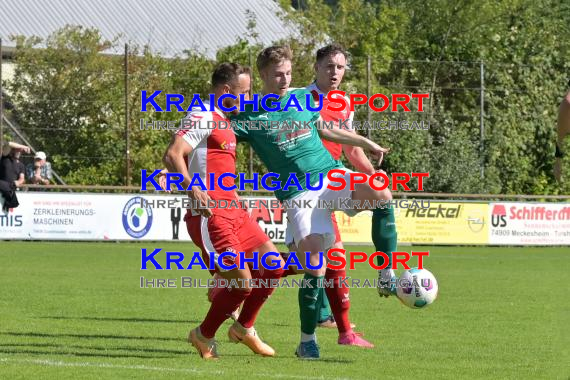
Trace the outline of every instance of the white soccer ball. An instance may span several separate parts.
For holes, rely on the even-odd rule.
[[[412,268],[402,273],[396,285],[397,296],[403,304],[411,308],[423,308],[434,302],[438,294],[438,284],[436,278],[429,270],[425,269]]]

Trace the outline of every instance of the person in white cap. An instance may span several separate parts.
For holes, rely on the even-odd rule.
[[[37,151],[34,158],[34,163],[27,166],[27,178],[31,184],[37,184],[48,185],[52,179],[52,175],[51,164],[46,161],[47,156],[43,151]]]

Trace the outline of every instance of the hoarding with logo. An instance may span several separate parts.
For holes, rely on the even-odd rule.
[[[0,211],[0,239],[85,240],[175,240],[190,241],[183,218],[186,210],[181,208],[180,196],[168,195],[134,195],[24,192],[18,194],[20,206],[7,212]],[[518,245],[570,245],[570,203],[533,203],[501,202],[488,204],[484,202],[462,202],[424,201],[423,208],[395,208],[399,242],[413,244],[439,244],[478,245],[483,244]],[[282,244],[285,240],[287,220],[285,211],[273,197],[247,197],[257,203],[248,210],[271,240]],[[336,217],[343,242],[357,244],[371,244],[371,211],[364,211],[352,218],[341,212],[336,212]],[[150,203],[141,208],[141,198]],[[175,200],[175,206],[168,205]]]
[[[570,245],[570,205],[566,203],[529,203],[504,202],[500,203],[491,203],[489,209],[490,231],[490,244],[505,245]]]
[[[399,243],[420,244],[488,244],[488,203],[446,202],[423,201],[424,208],[396,208],[395,212]],[[372,212],[365,211],[352,218],[341,212],[336,213],[337,220],[343,241],[350,243],[371,243],[371,226]]]
[[[0,239],[111,240],[190,240],[183,219],[184,211],[179,208],[163,208],[141,207],[141,198],[152,201],[173,199],[175,197],[138,195],[44,193],[29,192],[18,194],[20,206],[5,213],[0,210]]]

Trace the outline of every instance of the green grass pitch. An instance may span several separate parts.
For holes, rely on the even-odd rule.
[[[351,319],[377,348],[370,350],[336,345],[336,330],[317,329],[322,361],[300,362],[293,354],[299,339],[297,289],[278,289],[262,311],[256,326],[261,336],[277,350],[276,358],[255,357],[245,346],[227,342],[228,321],[218,332],[220,361],[204,362],[186,342],[187,331],[199,323],[208,308],[205,289],[139,289],[139,276],[159,278],[210,277],[206,271],[140,271],[140,248],[157,248],[192,253],[194,245],[178,243],[76,243],[0,242],[0,379],[70,379],[88,378],[145,379],[197,378],[204,379],[388,379],[395,378],[444,379],[568,379],[570,375],[569,337],[570,317],[570,248],[412,247],[417,250],[426,249],[431,253],[424,263],[438,278],[440,291],[437,301],[425,310],[411,310],[400,304],[396,298],[380,299],[374,289],[352,289],[351,294]],[[375,278],[375,271],[357,263],[357,269],[348,273],[355,278]],[[371,251],[371,247],[353,247],[347,249]]]

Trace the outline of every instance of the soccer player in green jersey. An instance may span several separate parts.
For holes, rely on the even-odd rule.
[[[340,143],[361,147],[377,158],[388,151],[362,136],[339,129],[318,129],[313,126],[309,128],[292,126],[291,121],[302,122],[313,122],[319,120],[319,113],[308,111],[305,103],[305,95],[311,93],[304,88],[290,90],[292,53],[288,47],[273,46],[262,51],[257,59],[257,66],[264,84],[261,94],[275,94],[280,98],[273,103],[279,103],[281,111],[269,112],[260,107],[258,112],[254,112],[252,104],[233,119],[239,125],[234,129],[239,141],[247,141],[255,150],[269,170],[279,175],[278,179],[284,183],[292,172],[299,179],[305,179],[306,174],[310,175],[312,187],[316,185],[321,174],[323,181],[319,190],[309,190],[304,180],[300,181],[301,190],[295,186],[276,190],[275,195],[280,200],[295,200],[308,203],[313,207],[290,207],[285,210],[291,224],[294,240],[297,244],[300,258],[302,263],[308,262],[319,269],[304,268],[304,279],[313,287],[304,287],[299,289],[299,299],[301,326],[301,341],[296,351],[297,356],[304,359],[318,359],[320,355],[315,333],[319,314],[319,293],[326,270],[326,265],[319,266],[322,253],[333,247],[335,237],[331,216],[332,209],[317,208],[317,201],[333,201],[336,208],[353,217],[358,211],[340,201],[344,199],[373,203],[391,200],[392,196],[388,189],[379,191],[372,188],[368,182],[355,185],[355,190],[351,191],[349,187],[336,191],[328,188],[329,181],[326,174],[333,169],[343,169],[344,173],[332,174],[336,177],[342,177],[348,182],[351,171],[344,168],[340,162],[333,159],[321,142],[321,138]],[[284,107],[293,93],[303,105],[302,112],[293,107],[285,111]],[[275,122],[282,128],[249,128],[258,121]]]

